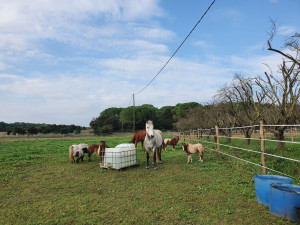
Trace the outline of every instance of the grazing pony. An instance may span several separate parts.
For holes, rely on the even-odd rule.
[[[198,160],[201,162],[203,162],[203,158],[205,150],[205,148],[201,145],[203,144],[187,144],[183,142],[181,145],[182,145],[183,151],[187,153],[188,159],[187,163],[192,162],[192,159],[191,154],[199,154],[200,159]]]
[[[166,138],[166,139],[163,140],[163,146],[162,150],[166,151],[167,142],[171,140],[171,139]]]
[[[99,146],[98,144],[92,144],[94,145],[90,145],[89,147],[89,151],[88,158],[89,156],[89,161],[91,161],[91,156],[95,151],[97,153]]]
[[[106,144],[106,142],[105,141],[101,141],[98,148],[97,153],[99,157],[101,163],[102,161],[103,163],[105,153],[105,149],[108,148],[109,148]]]
[[[164,150],[166,150],[167,145],[169,145],[173,146],[173,149],[171,150],[175,151],[175,147],[177,144],[179,140],[179,136],[177,136],[171,139],[164,139]]]
[[[146,130],[144,129],[142,130],[138,130],[133,136],[130,143],[134,143],[135,144],[135,148],[137,148],[137,143],[140,142],[141,142],[143,152],[145,152],[143,144],[145,139],[146,134]]]
[[[91,161],[91,155],[95,152],[99,157],[100,159],[100,156],[98,154],[99,145],[98,144],[94,144],[89,147],[89,151],[88,158],[89,156],[89,161]],[[106,146],[105,144],[105,148],[108,148],[107,144]],[[102,140],[100,143],[103,142]]]
[[[147,155],[147,164],[146,169],[149,169],[149,155],[151,148],[153,152],[153,161],[154,169],[157,169],[156,160],[156,155],[157,151],[158,153],[159,162],[162,163],[161,158],[162,142],[163,144],[162,132],[159,130],[154,130],[154,127],[153,122],[149,120],[149,121],[146,122],[146,136],[144,141],[146,153]]]
[[[80,160],[83,161],[84,155],[84,153],[89,153],[89,148],[88,144],[80,144],[78,145],[71,145],[69,148],[69,157],[71,162],[74,162],[74,157],[76,157],[76,161],[78,164]]]

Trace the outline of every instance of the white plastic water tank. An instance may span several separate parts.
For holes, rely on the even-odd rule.
[[[118,145],[114,148],[106,148],[103,163],[99,166],[102,168],[121,169],[123,168],[132,166],[137,165],[137,154],[136,149],[134,144],[129,144],[125,143],[127,144],[120,144]]]

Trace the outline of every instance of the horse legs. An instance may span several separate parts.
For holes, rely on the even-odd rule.
[[[138,141],[136,139],[135,141],[135,148],[137,148],[137,145]]]
[[[203,153],[200,152],[199,154],[200,158],[199,161],[202,162],[203,162]]]
[[[149,153],[150,152],[146,151],[147,163],[146,169],[149,169]]]
[[[158,150],[159,163],[161,164],[162,162],[161,155],[162,151],[162,147],[161,146]]]
[[[187,163],[192,162],[192,159],[191,154],[188,154],[188,159]]]
[[[157,150],[158,149],[154,148],[153,153],[153,164],[155,171],[157,169],[156,158],[156,152]]]
[[[142,149],[144,153],[145,151],[143,144],[144,141],[141,141]]]
[[[172,150],[175,151],[175,145],[174,143],[173,148]]]

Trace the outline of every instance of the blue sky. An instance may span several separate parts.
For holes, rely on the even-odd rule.
[[[88,126],[93,117],[97,117],[102,110],[111,107],[128,107],[133,93],[137,93],[154,77],[190,31],[211,3],[210,0],[191,0],[185,1],[169,0],[32,0],[0,0],[0,121],[9,122],[22,122],[68,124]],[[300,31],[300,0],[254,0],[250,1],[216,0],[209,12],[175,56],[150,86],[136,96],[136,105],[151,104],[159,108],[163,106],[194,101],[201,103],[210,102],[218,89],[232,80],[234,72],[253,77],[261,75],[268,69],[264,64],[268,64],[275,72],[282,58],[266,49],[266,44],[270,25],[269,18],[274,19],[280,27],[278,34],[273,43],[274,47],[281,48],[286,37]]]

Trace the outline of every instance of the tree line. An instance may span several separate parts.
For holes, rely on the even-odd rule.
[[[146,104],[139,106],[135,106],[135,126],[136,130],[144,129],[147,120],[153,120],[155,127],[156,127],[162,130],[170,130],[174,129],[174,124],[182,118],[186,116],[190,109],[195,108],[202,105],[196,102],[190,102],[188,103],[180,103],[175,106],[165,106],[159,109],[150,104]],[[106,109],[100,113],[98,117],[93,118],[90,123],[90,127],[97,133],[119,132],[132,131],[133,127],[133,106],[125,108],[118,108],[114,107]]]
[[[74,133],[78,134],[82,132],[80,131],[87,128],[79,126],[73,125],[64,125],[48,124],[44,124],[26,123],[22,122],[10,123],[0,122],[0,132],[6,132],[8,136],[9,135],[17,135],[15,134],[23,135],[27,134],[30,135],[39,134],[37,133],[46,134],[52,133],[59,134],[63,134]]]

